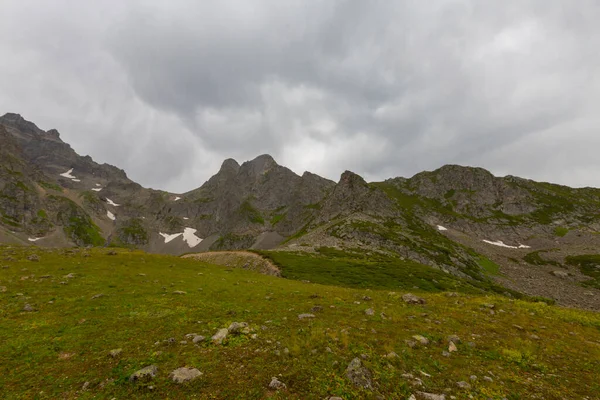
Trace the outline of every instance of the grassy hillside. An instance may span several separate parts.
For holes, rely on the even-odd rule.
[[[182,399],[265,398],[320,399],[338,395],[345,399],[377,398],[406,399],[418,391],[442,394],[460,399],[599,398],[600,388],[600,315],[593,313],[498,297],[413,291],[428,302],[424,305],[408,305],[400,298],[407,290],[372,290],[321,285],[260,275],[249,271],[212,266],[197,261],[121,250],[110,256],[107,250],[46,250],[0,246],[0,306],[0,398],[7,399],[107,399],[118,398]],[[346,376],[346,367],[357,356],[371,373],[373,390],[357,388]],[[250,333],[229,336],[221,346],[208,340],[219,328],[226,328],[233,322],[248,322]],[[170,381],[169,373],[179,367],[196,367],[204,375],[184,385]],[[132,383],[127,379],[134,371],[155,364],[159,372],[152,382]],[[447,355],[449,335],[458,335],[457,351]],[[268,388],[273,376],[288,386],[279,392]],[[193,332],[208,339],[195,344],[184,336]],[[300,313],[313,313],[315,318],[297,319]],[[117,357],[108,355],[112,349],[123,349]],[[40,261],[26,259],[35,251]],[[460,388],[456,382],[467,382],[470,388]],[[34,311],[23,311],[27,303]],[[427,338],[429,345],[417,343]]]

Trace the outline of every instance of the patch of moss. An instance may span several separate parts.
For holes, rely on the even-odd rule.
[[[252,223],[264,225],[264,219],[259,210],[256,209],[251,203],[249,199],[245,199],[241,204],[239,209],[239,213],[246,218]]]
[[[569,231],[569,229],[565,227],[556,227],[554,230],[554,234],[559,237],[564,237]]]
[[[556,262],[557,261],[547,260],[543,259],[540,254],[548,251],[541,250],[540,251],[536,251],[529,253],[525,256],[523,258],[524,261],[530,264],[535,265],[549,265],[560,266],[560,263]]]
[[[285,216],[285,214],[275,214],[271,217],[270,224],[273,226],[280,222]]]
[[[149,241],[149,235],[147,231],[144,226],[142,219],[138,218],[131,218],[123,223],[118,229],[117,232],[119,242],[129,245],[146,245]]]
[[[55,190],[53,191],[63,192],[63,188],[56,184],[51,183],[49,182],[41,181],[37,183],[42,187],[46,189]]]
[[[593,279],[591,279],[582,283],[585,286],[594,287],[600,289],[600,254],[590,254],[586,255],[570,256],[566,257],[566,264],[579,267],[581,272],[586,275]]]

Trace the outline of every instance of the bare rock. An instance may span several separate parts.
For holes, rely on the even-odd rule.
[[[97,294],[91,297],[92,301],[94,299],[100,298],[105,296],[104,294],[100,293],[101,294]]]
[[[189,368],[183,367],[175,370],[171,372],[169,376],[174,382],[179,384],[194,380],[201,376],[202,374],[198,369],[194,368]]]
[[[412,338],[416,340],[416,341],[422,345],[427,345],[431,342],[427,338],[421,335],[413,335]]]
[[[373,312],[375,311],[371,308],[364,310],[365,315],[369,316],[373,316],[375,312]]]
[[[229,332],[227,328],[224,328],[220,329],[213,335],[211,339],[214,344],[222,344]]]
[[[554,271],[552,271],[552,275],[553,275],[560,278],[568,278],[569,276],[568,272],[556,270]]]
[[[24,305],[23,310],[23,311],[28,312],[33,312],[36,310],[31,305],[27,303],[27,304]]]
[[[28,255],[27,260],[34,262],[38,262],[40,261],[40,257],[36,254],[33,254],[29,256]]]
[[[420,400],[445,400],[446,398],[444,394],[441,395],[423,392],[416,392],[416,394],[415,399]]]
[[[299,320],[308,319],[316,318],[314,314],[307,313],[303,313],[305,314],[299,314],[298,317]]]
[[[202,342],[206,339],[205,337],[201,335],[198,335],[193,337],[192,342],[195,344]]]
[[[272,379],[270,383],[269,384],[269,388],[273,390],[285,390],[287,387],[283,382],[279,381],[276,377],[272,377]]]
[[[448,352],[450,353],[459,351],[458,350],[458,349],[454,342],[450,341],[449,343]]]
[[[176,290],[178,291],[174,291],[173,294],[179,295],[183,295],[187,294],[187,292],[183,291]]]
[[[356,386],[371,390],[373,389],[372,385],[371,376],[371,372],[366,368],[362,364],[361,359],[357,357],[351,361],[346,370],[346,375],[351,382]]]
[[[457,382],[457,386],[462,389],[469,390],[467,389],[471,389],[471,385],[468,383],[464,381],[459,381],[461,382]]]
[[[122,349],[120,348],[116,349],[114,349],[109,351],[109,356],[113,357],[111,358],[116,358],[122,353]]]
[[[247,333],[249,332],[248,327],[248,323],[244,322],[233,322],[228,328],[228,333],[233,334]]]
[[[408,304],[426,304],[426,303],[425,299],[418,297],[413,294],[409,293],[402,295],[402,297],[403,301]]]
[[[156,365],[151,365],[137,371],[129,377],[130,382],[146,382],[150,381],[155,378],[158,371],[158,369]]]

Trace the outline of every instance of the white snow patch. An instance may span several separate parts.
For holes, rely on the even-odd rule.
[[[90,190],[98,192],[102,190],[102,188],[93,188]]]
[[[72,181],[77,182],[81,182],[81,180],[77,179],[71,179]]]
[[[494,242],[495,241],[483,240],[483,242],[493,245],[506,248],[517,249],[521,249],[530,248],[530,246],[519,244],[519,246],[513,246],[505,244],[504,242],[499,240]]]
[[[183,234],[183,240],[188,244],[190,248],[192,248],[196,246],[200,243],[201,243],[203,239],[196,236],[195,233],[198,230],[191,228],[185,228]]]
[[[189,218],[187,217],[183,217],[184,220],[189,220]]]
[[[118,204],[114,203],[111,199],[107,198],[106,199],[106,200],[108,204],[116,207],[120,206],[120,204]]]
[[[116,219],[115,215],[109,211],[107,211],[107,217],[112,220],[115,221]]]
[[[42,238],[28,238],[28,241],[33,242],[35,242],[41,239],[44,239]]]
[[[98,187],[102,186],[102,185],[98,183],[94,184]]]
[[[175,196],[174,201],[177,201],[181,199],[181,197],[176,197]]]
[[[168,243],[173,240],[179,236],[183,234],[183,233],[170,234],[166,234],[161,232],[159,232],[159,236],[160,235],[165,239],[165,243]]]
[[[445,226],[437,225],[437,229],[440,231],[447,231],[447,228],[443,227]]]
[[[76,177],[70,174],[73,172],[73,168],[71,168],[71,169],[64,173],[63,173],[59,175],[69,179],[76,179]]]

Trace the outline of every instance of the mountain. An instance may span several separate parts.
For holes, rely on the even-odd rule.
[[[278,262],[293,260],[296,253],[327,262],[323,255],[335,260],[378,259],[384,267],[409,266],[415,271],[439,271],[456,285],[467,283],[478,289],[551,298],[559,303],[600,310],[600,261],[595,263],[600,241],[600,190],[592,188],[577,189],[514,177],[496,177],[484,169],[451,165],[410,177],[369,183],[356,174],[346,170],[337,183],[307,172],[300,176],[265,154],[241,164],[231,159],[225,160],[218,172],[199,188],[180,194],[145,188],[129,179],[124,171],[111,165],[96,163],[91,157],[78,155],[60,136],[56,130],[43,131],[17,114],[5,114],[0,120],[0,242],[48,247],[77,245],[135,247],[149,252],[176,254],[214,250],[254,249]]]

